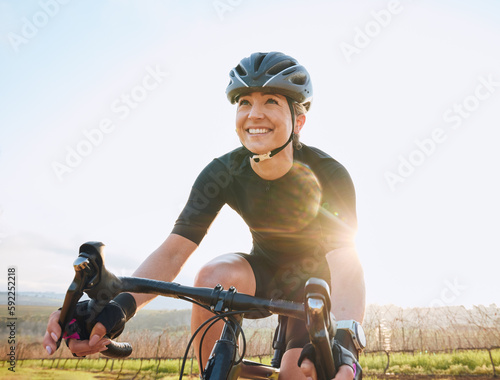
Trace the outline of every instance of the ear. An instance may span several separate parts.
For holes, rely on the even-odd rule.
[[[301,130],[305,123],[306,119],[306,118],[305,114],[301,114],[296,117],[296,123],[294,131],[295,134],[299,134]]]

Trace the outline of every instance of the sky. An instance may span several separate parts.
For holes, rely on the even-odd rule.
[[[356,187],[358,219],[357,249],[366,274],[367,303],[394,304],[402,307],[500,304],[498,272],[500,257],[498,241],[500,180],[498,175],[500,124],[500,2],[492,0],[466,1],[423,0],[357,1],[249,1],[69,0],[0,1],[0,270],[0,292],[7,289],[7,268],[16,267],[17,291],[65,292],[74,275],[72,264],[82,243],[97,240],[106,243],[106,265],[117,275],[128,276],[168,236],[196,177],[211,160],[241,145],[234,131],[235,108],[224,97],[230,69],[252,52],[281,51],[294,57],[310,71],[314,89],[314,101],[301,134],[302,142],[324,150],[347,167]],[[251,250],[250,233],[238,215],[226,206],[175,281],[190,285],[202,264],[222,253]]]

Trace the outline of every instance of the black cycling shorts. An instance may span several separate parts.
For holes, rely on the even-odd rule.
[[[330,286],[331,282],[330,271],[325,257],[316,257],[312,256],[299,259],[295,259],[279,265],[274,264],[261,255],[255,254],[235,253],[248,261],[253,270],[256,282],[256,292],[255,296],[263,298],[276,299],[284,299],[299,302],[304,302],[304,287],[307,280],[312,277],[320,278],[326,281]],[[287,345],[287,350],[293,348],[302,348],[305,344],[309,343],[309,338],[305,323],[304,321],[290,318],[288,320],[286,339]]]

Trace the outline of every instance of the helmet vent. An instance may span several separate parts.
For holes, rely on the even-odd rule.
[[[293,75],[288,78],[293,84],[300,85],[305,85],[307,81],[307,77],[304,73],[300,73],[300,72]]]
[[[254,70],[256,73],[259,69],[262,63],[262,62],[266,56],[265,54],[262,54],[256,58],[254,64]]]
[[[276,64],[267,71],[267,74],[271,75],[275,75],[288,68],[296,65],[296,63],[290,60],[286,60]]]
[[[240,76],[246,76],[247,74],[246,70],[240,65],[238,65],[235,69]]]

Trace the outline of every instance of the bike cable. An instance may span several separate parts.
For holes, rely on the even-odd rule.
[[[185,365],[187,361],[190,348],[193,343],[194,339],[201,331],[205,326],[209,324],[209,325],[203,334],[200,341],[200,346],[199,357],[200,361],[199,366],[200,373],[203,377],[203,364],[201,360],[201,348],[203,340],[208,330],[218,321],[223,320],[227,323],[226,317],[233,318],[234,314],[235,315],[243,314],[250,311],[233,311],[229,312],[219,313],[208,319],[199,326],[192,335],[189,341],[184,354],[180,371],[180,375],[179,380],[182,380]],[[235,360],[236,356],[236,350],[232,360],[232,365],[238,364],[242,359],[246,351],[246,339],[243,330],[240,325],[238,328],[242,338],[242,353],[238,361]],[[231,330],[236,342],[237,335],[237,331],[234,331],[230,325]],[[184,299],[192,302],[198,304],[197,302],[192,300],[188,298],[184,298]],[[213,312],[210,308],[203,305],[199,305],[207,309]]]
[[[221,319],[223,319],[225,323],[228,323],[226,316],[228,316],[237,327],[238,325],[237,331],[234,331],[231,325],[227,325],[231,331],[231,332],[234,337],[236,343],[238,334],[241,334],[242,342],[242,351],[240,355],[240,359],[236,361],[234,360],[236,356],[237,351],[236,350],[233,358],[232,365],[236,365],[240,363],[246,352],[246,337],[242,328],[239,322],[235,319],[233,315],[223,314],[225,315],[218,315],[220,318],[215,319],[205,330],[200,340],[199,355],[200,359],[202,356],[202,349],[203,343],[205,336],[212,326],[216,323]],[[241,314],[238,311],[237,314]]]

